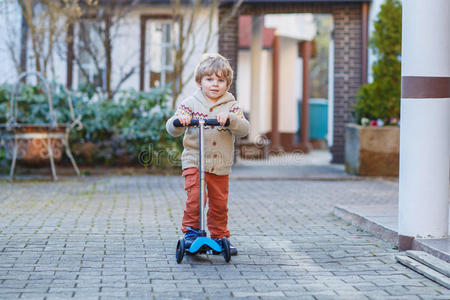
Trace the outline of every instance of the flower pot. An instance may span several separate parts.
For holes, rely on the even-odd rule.
[[[60,125],[54,128],[47,125],[40,125],[23,124],[10,129],[6,129],[2,135],[2,137],[5,141],[6,150],[9,157],[12,157],[14,149],[14,141],[17,140],[18,149],[17,154],[17,162],[22,165],[38,167],[43,165],[47,165],[49,160],[48,139],[43,137],[47,134],[50,134],[50,140],[54,161],[58,162],[62,159],[63,147],[62,140],[64,137],[66,129],[66,125]]]
[[[399,152],[400,128],[396,126],[374,127],[365,127],[354,124],[347,124],[345,128],[345,165],[347,173],[364,176],[398,176],[399,172]]]

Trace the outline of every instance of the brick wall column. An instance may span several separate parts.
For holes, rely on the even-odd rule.
[[[233,84],[230,88],[230,92],[235,95],[236,93],[237,64],[238,56],[238,20],[239,14],[234,15],[236,16],[231,16],[231,6],[221,6],[219,12],[219,53],[228,59],[234,72]]]
[[[345,137],[345,123],[352,122],[353,120],[351,113],[352,108],[355,102],[355,95],[362,83],[362,42],[361,38],[362,30],[362,16],[361,3],[357,5],[345,5],[341,4],[333,9],[334,27],[335,62],[334,67],[334,119],[333,144],[331,151],[333,157],[332,162],[339,163],[344,163]]]

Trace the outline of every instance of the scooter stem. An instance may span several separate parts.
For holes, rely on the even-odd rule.
[[[202,232],[206,232],[205,219],[205,165],[204,142],[204,132],[205,120],[203,119],[199,119],[199,130],[200,128],[199,137],[199,143],[200,147],[199,156],[200,180],[200,228]]]

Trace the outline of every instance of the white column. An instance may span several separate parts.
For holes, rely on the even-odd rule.
[[[450,0],[409,0],[403,2],[402,65],[402,84],[400,144],[399,208],[399,246],[405,250],[409,248],[408,243],[414,238],[440,238],[448,236],[449,168],[450,120]]]
[[[328,136],[327,134],[328,147],[333,147],[334,129],[334,39],[335,38],[331,37],[329,45],[329,58],[328,65],[329,69],[328,74]]]
[[[252,142],[254,141],[259,133],[259,128],[258,124],[259,116],[260,90],[261,78],[260,73],[261,68],[262,44],[262,38],[263,24],[264,16],[252,16],[251,47],[251,94],[250,117],[250,133],[249,137]]]

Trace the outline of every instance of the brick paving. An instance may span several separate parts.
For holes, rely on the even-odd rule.
[[[230,183],[230,197],[229,226],[232,233],[231,241],[241,252],[227,264],[221,256],[185,257],[182,264],[177,265],[174,254],[185,197],[182,179],[178,176],[151,176],[141,175],[93,177],[55,182],[24,182],[14,183],[0,182],[0,299],[60,299],[64,298],[97,299],[131,298],[138,299],[277,299],[281,298],[304,299],[450,299],[450,291],[395,262],[393,246],[333,216],[331,212],[335,204],[383,204],[397,198],[398,183],[384,180],[332,181],[282,180],[235,180]]]

